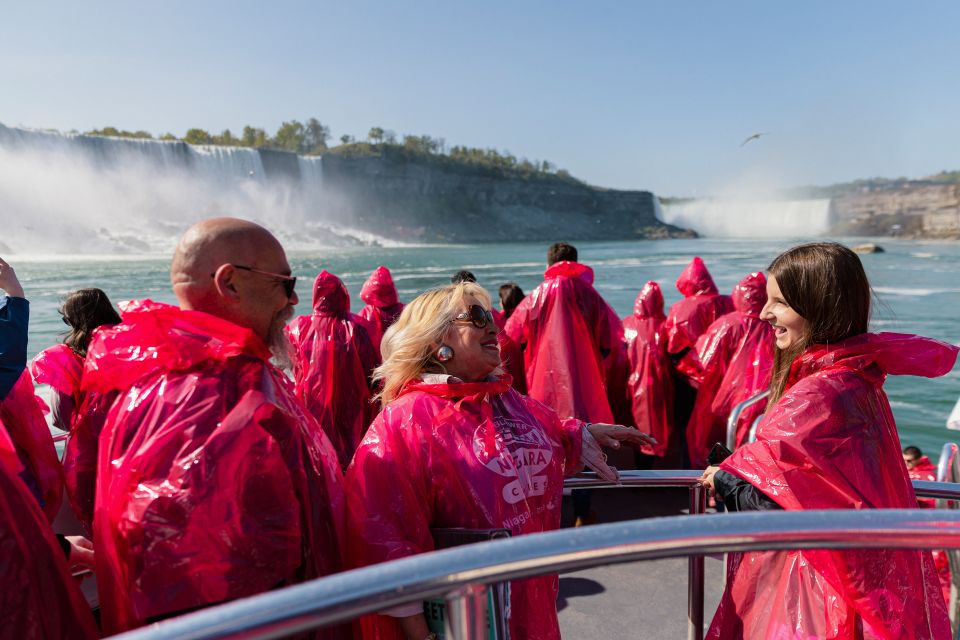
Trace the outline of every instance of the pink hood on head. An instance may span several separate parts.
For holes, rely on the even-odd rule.
[[[396,288],[391,273],[387,267],[383,266],[379,266],[371,275],[364,284],[360,294],[361,299],[367,304],[378,307],[388,307],[398,304],[399,300]]]
[[[594,280],[594,275],[593,270],[589,267],[580,263],[571,261],[560,261],[552,265],[545,271],[544,276],[545,279],[560,277],[580,278],[592,285]]]
[[[640,291],[635,301],[634,308],[634,315],[639,318],[664,318],[664,301],[661,289],[655,281],[648,281]]]
[[[717,288],[706,266],[700,257],[696,256],[690,262],[678,278],[676,282],[677,289],[686,297],[690,297],[695,295],[714,294],[718,293]]]
[[[337,315],[349,313],[350,309],[350,302],[349,293],[342,281],[336,276],[324,270],[315,279],[313,290],[313,308],[316,313],[327,315]]]
[[[736,310],[747,315],[758,317],[767,300],[766,289],[766,278],[762,272],[756,272],[750,274],[741,280],[734,288],[732,292],[733,303]]]

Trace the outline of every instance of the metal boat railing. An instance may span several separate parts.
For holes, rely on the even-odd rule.
[[[362,615],[421,600],[445,598],[448,612],[448,637],[463,640],[485,639],[486,584],[628,562],[746,551],[827,548],[960,549],[960,510],[876,510],[788,511],[715,515],[705,527],[703,519],[683,516],[637,520],[529,535],[430,553],[350,571],[213,607],[117,636],[129,640],[242,638],[246,640],[274,638],[352,620]],[[691,486],[688,472],[625,472],[623,486]],[[915,480],[917,496],[960,500],[960,485]],[[601,488],[610,485],[590,477],[573,479],[572,486]],[[702,638],[702,586],[699,621],[691,617],[690,638]]]
[[[751,406],[763,400],[769,396],[770,390],[765,390],[735,405],[728,418],[727,422],[726,441],[726,445],[731,451],[735,449],[736,445],[737,424],[742,413]]]
[[[954,637],[960,637],[960,550],[951,549],[946,551],[950,569],[951,581],[949,605],[950,618],[953,622]],[[960,483],[960,448],[956,443],[948,442],[942,448],[938,464],[937,482]],[[939,508],[956,509],[960,508],[960,501],[940,499],[936,502]]]

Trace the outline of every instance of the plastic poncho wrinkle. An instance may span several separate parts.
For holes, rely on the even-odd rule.
[[[319,427],[293,395],[293,385],[263,357],[265,348],[251,333],[218,317],[147,302],[135,305],[137,313],[124,312],[123,324],[97,334],[89,349],[83,380],[93,388],[115,388],[119,396],[110,408],[100,439],[98,467],[111,472],[98,474],[94,526],[97,549],[97,570],[105,630],[111,633],[139,626],[148,619],[256,593],[339,571],[343,500],[340,473],[333,448]],[[116,361],[126,368],[135,344],[151,366],[133,369],[142,374],[121,386],[114,374]],[[176,347],[196,347],[197,351],[173,354]]]
[[[515,535],[558,529],[563,478],[580,469],[582,423],[575,420],[560,420],[550,408],[511,389],[508,376],[490,382],[445,384],[412,383],[379,414],[366,435],[347,474],[350,558],[357,567],[434,550],[431,528],[456,527],[475,529],[507,528]],[[511,591],[511,637],[535,640],[560,638],[555,609],[557,577],[543,577],[514,582]],[[365,620],[365,637],[399,638],[396,622],[383,616]]]
[[[751,483],[785,509],[876,508],[917,508],[917,504],[903,460],[892,412],[881,386],[886,374],[896,372],[933,377],[947,373],[956,361],[958,348],[935,340],[900,334],[863,334],[834,345],[814,345],[795,361],[787,391],[765,416],[757,431],[757,441],[739,448],[720,468]],[[875,550],[855,551],[812,550],[741,555],[728,564],[728,583],[708,637],[759,637],[773,628],[811,637],[853,637],[860,619],[866,636],[885,638],[950,638],[950,626],[933,558],[928,552]]]

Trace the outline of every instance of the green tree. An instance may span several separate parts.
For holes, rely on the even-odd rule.
[[[343,145],[347,145],[352,143],[354,141],[352,136],[348,135],[349,134],[345,134],[340,137],[340,140]]]
[[[287,121],[283,122],[272,140],[272,146],[276,148],[297,153],[306,152],[305,145],[306,132],[303,124],[295,120]]]
[[[266,132],[261,128],[256,128],[249,126],[245,126],[242,132],[240,143],[243,146],[259,148],[267,145],[268,139]]]
[[[377,144],[381,143],[383,140],[385,135],[384,130],[380,127],[372,127],[368,133],[368,138],[372,143]]]
[[[226,146],[236,146],[240,144],[240,140],[233,136],[233,135],[229,129],[224,129],[219,136],[214,136],[213,141],[214,144]]]
[[[305,128],[304,144],[305,148],[303,152],[308,153],[320,153],[327,149],[327,143],[331,135],[329,127],[323,124],[315,118],[310,118],[307,122]]]
[[[192,128],[187,131],[183,139],[186,142],[193,145],[204,145],[213,144],[212,136],[205,130],[197,128]]]
[[[178,139],[172,133],[168,132],[163,134],[159,137],[159,140],[166,141],[175,141]]]

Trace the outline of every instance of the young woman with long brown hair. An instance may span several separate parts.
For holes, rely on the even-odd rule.
[[[857,254],[837,243],[814,243],[795,247],[778,256],[769,267],[768,300],[761,315],[775,330],[776,354],[769,409],[758,429],[756,441],[740,448],[718,467],[708,467],[702,479],[722,499],[729,510],[788,509],[918,508],[917,502],[901,454],[901,448],[890,406],[882,386],[887,374],[934,377],[946,374],[955,365],[957,347],[920,336],[868,332],[872,289]],[[809,637],[950,638],[950,625],[930,553],[917,551],[851,551],[807,550],[732,554],[728,563],[728,580],[708,638]]]

